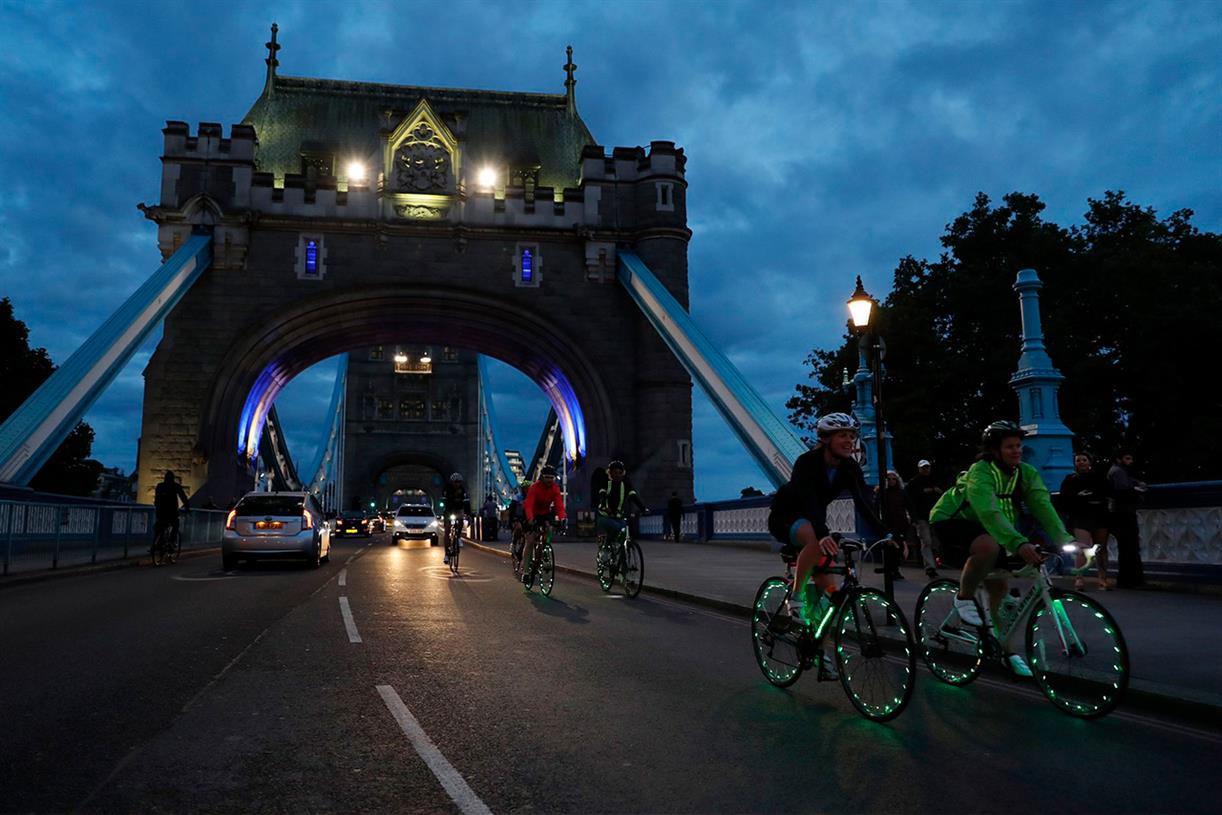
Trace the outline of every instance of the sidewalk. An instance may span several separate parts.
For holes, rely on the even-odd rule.
[[[1156,697],[1150,701],[1210,708],[1213,715],[1222,715],[1222,651],[1216,647],[1217,633],[1222,630],[1222,597],[1210,594],[1187,594],[1153,590],[1097,592],[1088,590],[1115,618],[1126,639],[1131,658],[1131,697]],[[747,617],[757,588],[766,577],[783,574],[783,565],[778,555],[759,549],[734,546],[640,540],[645,562],[644,591],[669,596]],[[593,576],[596,543],[560,541],[554,544],[557,565],[561,570]],[[895,597],[911,622],[919,593],[928,581],[923,572],[915,568],[904,568],[905,580],[895,582]],[[873,573],[873,564],[866,564],[861,573],[863,584],[882,589],[882,576]],[[478,548],[508,556],[508,541],[472,543]]]

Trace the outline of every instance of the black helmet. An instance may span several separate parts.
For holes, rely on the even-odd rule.
[[[992,423],[986,427],[982,434],[982,443],[987,447],[997,446],[1001,440],[1010,437],[1024,438],[1027,434],[1017,423],[1007,420],[1000,420]]]
[[[608,471],[613,470],[626,470],[626,466],[622,460],[617,459],[610,462],[607,467]]]
[[[550,476],[554,477],[557,476],[557,472],[556,468],[550,465],[547,465],[542,468],[541,476]]]

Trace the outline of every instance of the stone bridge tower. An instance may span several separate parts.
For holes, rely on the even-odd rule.
[[[632,248],[685,307],[688,299],[685,156],[671,141],[604,150],[577,113],[571,49],[563,94],[465,90],[279,76],[274,28],[263,92],[227,138],[218,124],[166,123],[160,202],[142,209],[159,227],[159,242],[166,257],[197,228],[214,234],[214,263],[166,319],[163,338],[147,367],[139,466],[140,500],[148,500],[158,471],[172,467],[194,493],[210,496],[221,506],[253,484],[252,457],[268,410],[281,388],[304,369],[332,355],[376,346],[417,345],[488,354],[520,369],[544,390],[560,418],[571,468],[571,503],[586,506],[591,469],[616,456],[627,460],[646,502],[657,505],[675,489],[687,501],[692,499],[690,379],[614,278],[617,248]]]

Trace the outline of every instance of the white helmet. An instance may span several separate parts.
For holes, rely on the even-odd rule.
[[[463,481],[463,476],[459,472],[455,472],[450,475],[450,481],[456,481],[460,482]]]
[[[822,438],[843,430],[849,430],[859,433],[860,425],[856,417],[846,413],[836,412],[827,414],[819,419],[816,426],[818,436]]]

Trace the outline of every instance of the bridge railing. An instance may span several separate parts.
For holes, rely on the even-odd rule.
[[[1181,574],[1222,581],[1222,481],[1152,485],[1138,512],[1138,519],[1142,560],[1151,573]],[[682,539],[697,542],[728,540],[762,541],[772,540],[767,528],[768,509],[772,496],[685,505],[681,527]],[[849,532],[858,525],[851,501],[843,497],[829,506],[829,526],[835,531]],[[643,538],[659,538],[670,535],[669,524],[664,512],[655,510],[639,519],[639,535]],[[1116,543],[1110,543],[1113,570],[1116,563]]]
[[[12,500],[0,500],[0,572],[4,575],[142,557],[147,555],[154,536],[154,508],[146,505]],[[193,509],[181,515],[180,528],[183,550],[211,548],[219,545],[223,535],[226,511]]]

